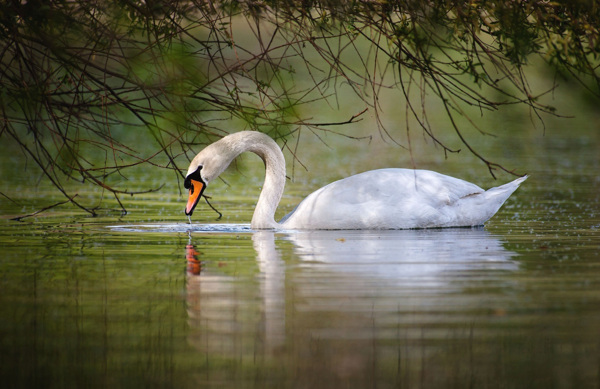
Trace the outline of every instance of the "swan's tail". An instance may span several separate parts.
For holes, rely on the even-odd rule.
[[[489,214],[488,219],[492,217],[501,207],[508,198],[517,190],[521,183],[525,181],[529,177],[526,175],[506,184],[497,187],[491,188],[483,193],[484,202],[490,205]]]
[[[523,176],[509,183],[496,187],[490,189],[482,193],[475,195],[467,196],[461,199],[460,206],[462,209],[460,219],[457,223],[459,225],[482,225],[494,215],[511,195],[529,176]]]
[[[491,199],[492,198],[499,196],[504,198],[500,204],[501,205],[520,185],[523,182],[528,178],[528,174],[524,176],[519,178],[513,181],[503,185],[496,187],[490,189],[485,192],[486,196]]]

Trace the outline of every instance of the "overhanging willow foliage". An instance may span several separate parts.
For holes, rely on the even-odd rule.
[[[492,174],[503,167],[487,159],[471,146],[455,122],[465,104],[493,111],[504,105],[519,104],[530,106],[534,115],[555,114],[554,108],[539,103],[539,91],[531,90],[523,70],[533,54],[579,81],[599,98],[598,43],[599,9],[596,1],[253,1],[231,2],[128,0],[111,1],[89,0],[12,1],[0,3],[0,107],[2,118],[0,137],[11,137],[68,201],[93,215],[97,213],[65,188],[67,179],[98,185],[113,194],[124,210],[119,197],[132,193],[109,184],[111,175],[127,176],[127,168],[148,164],[182,173],[176,161],[182,154],[191,159],[197,151],[196,147],[226,134],[233,124],[287,138],[301,127],[316,132],[332,129],[343,134],[343,124],[354,122],[366,108],[375,113],[379,132],[393,139],[395,130],[384,127],[378,97],[382,89],[394,89],[426,134],[448,152],[455,151],[435,137],[421,103],[412,97],[411,90],[438,96],[455,133],[463,145],[485,163]],[[365,104],[344,121],[333,123],[304,116],[304,107],[325,103],[336,106],[337,91],[343,83]],[[155,150],[145,156],[138,152],[137,139],[154,139]]]

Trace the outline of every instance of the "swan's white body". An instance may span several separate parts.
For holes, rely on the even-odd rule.
[[[455,178],[430,171],[392,168],[364,172],[332,183],[312,193],[278,223],[274,219],[275,212],[282,195],[285,184],[285,160],[277,144],[268,136],[259,132],[243,131],[228,136],[208,146],[195,157],[189,168],[187,176],[199,173],[205,185],[221,174],[234,158],[245,151],[254,152],[264,160],[266,169],[265,181],[251,223],[252,229],[397,229],[474,226],[481,225],[494,215],[506,200],[527,177],[523,177],[501,186],[486,191],[474,184]],[[194,205],[189,210],[188,214],[192,214]]]

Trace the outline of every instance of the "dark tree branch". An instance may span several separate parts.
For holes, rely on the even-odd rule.
[[[144,165],[173,171],[179,181],[182,166],[200,150],[195,149],[239,128],[273,133],[295,157],[300,146],[300,135],[304,129],[318,136],[325,131],[347,137],[346,126],[359,122],[368,109],[382,138],[402,146],[396,139],[406,132],[410,150],[409,119],[415,120],[420,131],[445,153],[458,152],[460,148],[447,146],[429,120],[427,95],[440,100],[457,140],[488,168],[493,177],[496,170],[513,171],[477,152],[455,119],[461,116],[483,135],[491,135],[467,115],[471,106],[483,113],[517,105],[529,107],[531,120],[543,122],[545,115],[559,115],[555,108],[542,102],[541,96],[555,91],[557,85],[535,92],[525,76],[525,69],[533,57],[543,59],[560,74],[582,84],[595,98],[600,97],[600,8],[593,2],[506,1],[344,1],[280,2],[183,0],[174,2],[76,0],[47,2],[46,7],[36,7],[34,2],[9,1],[0,3],[0,136],[14,139],[24,159],[32,159],[45,178],[72,204],[94,216],[95,209],[71,194],[72,179],[113,194],[123,210],[120,195],[160,190],[156,188],[120,189],[113,178],[127,178],[131,170]],[[352,93],[363,111],[337,123],[314,117],[313,108],[323,106],[344,110],[342,93]],[[396,93],[407,114],[405,127],[387,128],[382,93]],[[137,139],[152,140],[152,150],[142,150]]]

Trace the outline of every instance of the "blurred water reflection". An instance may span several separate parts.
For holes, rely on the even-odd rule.
[[[500,241],[482,227],[474,228],[387,231],[301,231],[284,235],[283,239],[291,241],[295,247],[295,251],[302,260],[306,262],[305,266],[328,267],[335,264],[334,270],[354,272],[364,277],[377,277],[382,281],[397,283],[415,278],[430,277],[431,281],[446,282],[448,272],[455,272],[480,269],[492,269],[515,270],[519,264],[509,260],[516,254],[505,249]]]
[[[475,282],[494,278],[494,274],[517,270],[520,265],[511,259],[516,254],[502,247],[502,242],[484,229],[445,229],[441,230],[379,231],[328,231],[277,233],[265,231],[251,234],[260,273],[253,282],[207,270],[198,275],[188,271],[187,299],[191,330],[189,341],[208,358],[225,358],[240,366],[262,364],[288,372],[286,377],[312,387],[325,387],[336,382],[369,383],[381,369],[389,369],[391,354],[395,370],[440,351],[422,346],[411,350],[411,340],[423,340],[425,328],[430,330],[426,337],[439,338],[456,337],[457,323],[463,333],[458,339],[471,337],[469,312],[480,310],[482,301],[470,297],[464,290]],[[287,242],[293,243],[292,251],[276,248]],[[408,379],[398,371],[398,382]]]

